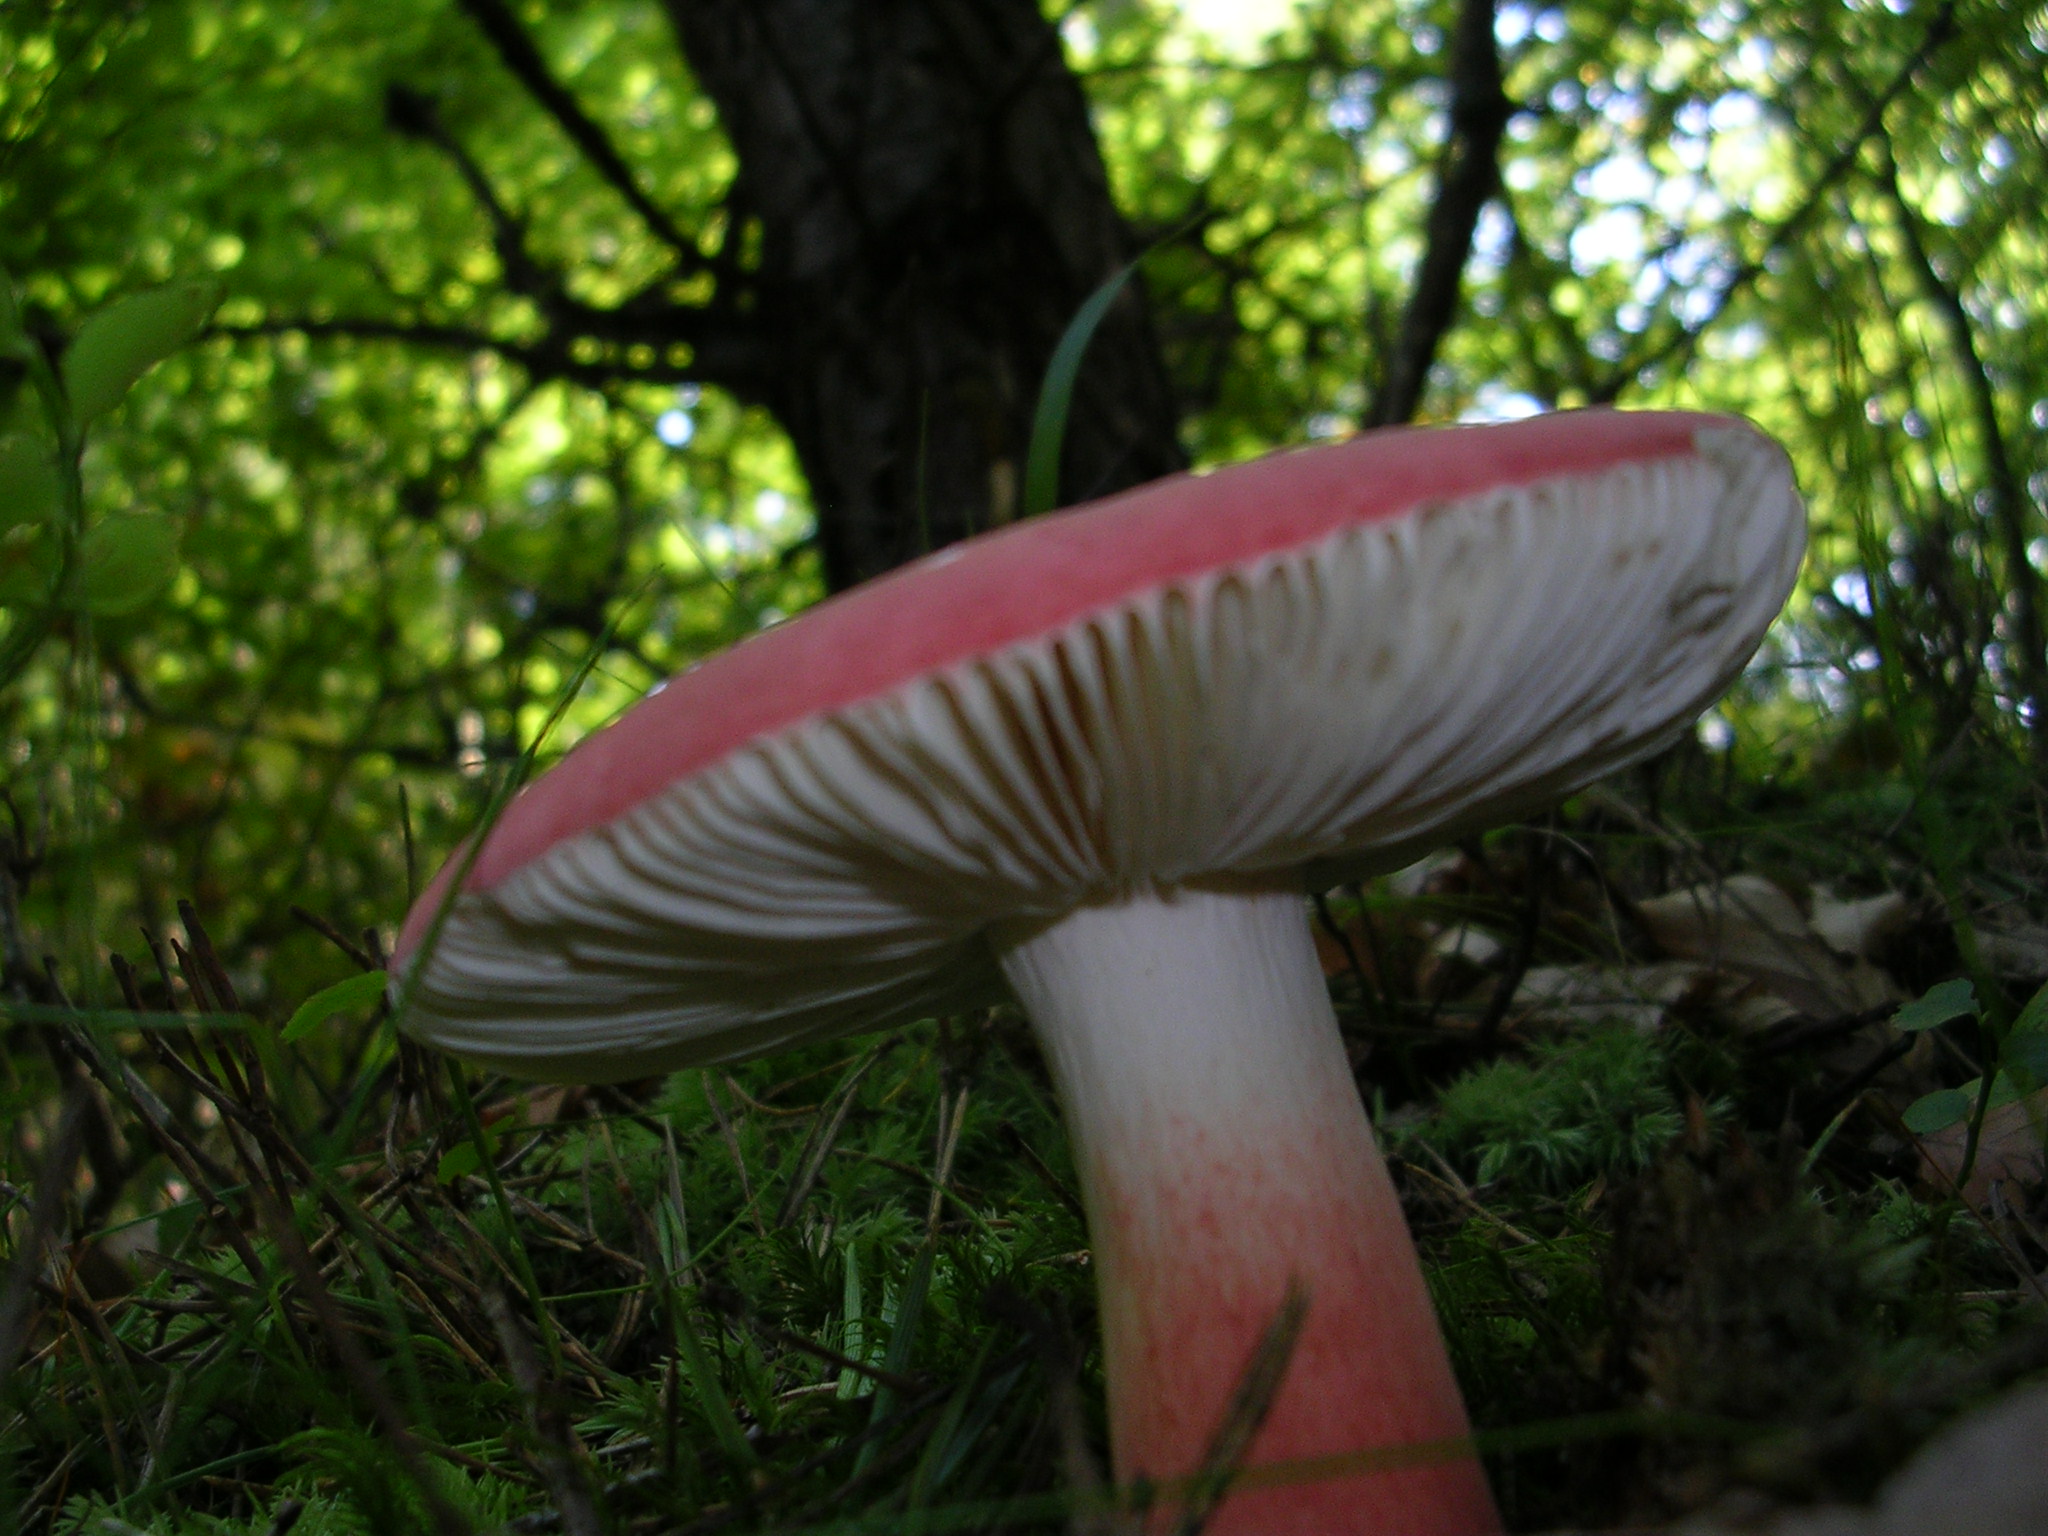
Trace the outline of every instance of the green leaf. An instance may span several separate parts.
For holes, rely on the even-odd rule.
[[[436,1171],[437,1180],[446,1183],[476,1171],[482,1167],[482,1154],[474,1137],[469,1137],[451,1146],[438,1161]],[[484,1148],[495,1156],[499,1146],[499,1138],[490,1126],[482,1126]]]
[[[2013,1021],[2012,1032],[2016,1034],[2038,1030],[2048,1031],[2048,984],[2044,984],[2027,1002]]]
[[[1904,1005],[1895,1016],[1894,1025],[1903,1032],[1924,1031],[1962,1017],[1979,1015],[1979,1007],[1969,979],[1958,978],[1938,984],[1927,991],[1922,998]]]
[[[1035,413],[1028,454],[1021,513],[1027,517],[1051,510],[1058,500],[1058,481],[1065,432],[1079,368],[1091,337],[1137,267],[1135,261],[1119,269],[1090,295],[1070,322],[1047,367]]]
[[[1901,1117],[1906,1127],[1916,1135],[1924,1136],[1946,1129],[1963,1121],[1973,1109],[1974,1095],[1962,1089],[1943,1089],[1923,1096],[1907,1108]]]
[[[0,532],[30,523],[45,521],[62,507],[63,482],[49,452],[33,439],[22,434],[0,438]]]
[[[2009,1076],[2020,1091],[2030,1092],[2048,1084],[2048,1029],[2032,1027],[2024,1029],[2016,1029],[2008,1035],[2001,1052],[2002,1076]]]
[[[124,297],[86,320],[62,358],[62,377],[74,416],[81,425],[115,407],[143,374],[191,340],[220,302],[220,286],[210,283],[181,283]]]
[[[382,970],[360,973],[319,991],[303,1002],[293,1013],[282,1030],[281,1039],[286,1042],[293,1042],[311,1033],[335,1014],[371,1004],[385,995],[389,978]]]
[[[38,608],[47,603],[61,558],[58,540],[50,527],[45,525],[32,530],[28,537],[0,547],[0,607]]]
[[[204,1210],[198,1200],[186,1200],[163,1209],[156,1218],[156,1248],[159,1253],[174,1257],[179,1253],[197,1228]]]
[[[12,281],[5,269],[0,267],[0,358],[24,361],[31,355],[31,346],[14,293]]]
[[[178,533],[169,519],[153,513],[115,513],[89,529],[81,543],[78,585],[78,605],[96,616],[115,616],[135,611],[156,598],[169,586],[177,571]]]

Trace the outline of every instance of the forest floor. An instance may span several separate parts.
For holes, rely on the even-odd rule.
[[[130,1011],[72,1009],[51,972],[7,1039],[15,1104],[39,1082],[39,1165],[0,1185],[10,1255],[0,1307],[0,1530],[117,1533],[1109,1531],[1089,1244],[1044,1064],[1022,1018],[1007,1008],[618,1088],[536,1089],[468,1076],[392,1037],[381,1004],[381,941],[304,913],[363,974],[288,1023],[244,1014],[224,957],[188,909],[182,932],[115,973]],[[1764,1529],[1774,1512],[1867,1501],[1930,1434],[2048,1371],[2048,1214],[2041,1121],[2048,1067],[2048,836],[2030,771],[1994,749],[1963,753],[1914,789],[1886,762],[1805,762],[1792,789],[1689,746],[1554,813],[1318,901],[1312,916],[1349,1049],[1416,1234],[1500,1503],[1513,1530],[1643,1528],[1698,1515]]]

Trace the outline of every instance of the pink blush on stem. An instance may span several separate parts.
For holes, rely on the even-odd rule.
[[[1294,1281],[1306,1291],[1307,1313],[1272,1408],[1243,1461],[1247,1468],[1387,1449],[1386,1467],[1233,1492],[1204,1530],[1217,1533],[1412,1533],[1416,1536],[1471,1536],[1498,1528],[1482,1474],[1469,1453],[1408,1464],[1401,1448],[1456,1440],[1470,1433],[1394,1191],[1371,1139],[1327,1129],[1298,1143],[1225,1148],[1207,1145],[1150,1191],[1153,1221],[1105,1220],[1094,1244],[1105,1298],[1104,1333],[1112,1381],[1112,1434],[1120,1480],[1173,1481],[1197,1474],[1233,1394]],[[1113,1179],[1112,1209],[1128,1209],[1141,1195]]]
[[[1238,1384],[1294,1281],[1307,1290],[1307,1316],[1266,1420],[1241,1465],[1356,1456],[1370,1469],[1233,1491],[1204,1530],[1230,1536],[1483,1536],[1500,1528],[1476,1457],[1469,1452],[1410,1465],[1403,1448],[1461,1440],[1470,1430],[1404,1218],[1358,1095],[1296,892],[1183,888],[1080,909],[1004,944],[1003,965],[1046,1049],[1080,1167],[1102,1308],[1112,1445],[1119,1481],[1173,1482],[1199,1473]]]

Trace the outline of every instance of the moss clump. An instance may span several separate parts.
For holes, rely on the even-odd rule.
[[[1622,1024],[1608,1024],[1533,1044],[1525,1060],[1499,1059],[1456,1080],[1444,1093],[1434,1114],[1406,1134],[1429,1145],[1483,1183],[1500,1181],[1560,1192],[1602,1175],[1626,1175],[1642,1169],[1677,1134],[1683,1123],[1660,1040]]]

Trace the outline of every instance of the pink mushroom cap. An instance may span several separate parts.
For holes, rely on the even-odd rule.
[[[754,1054],[811,1033],[857,1030],[983,1000],[995,986],[992,966],[966,959],[996,920],[1054,913],[1132,882],[1301,869],[1307,885],[1396,866],[1431,842],[1512,814],[1658,749],[1728,684],[1781,604],[1803,547],[1803,521],[1782,452],[1740,419],[1695,413],[1586,410],[1501,424],[1386,430],[1146,486],[954,545],[768,629],[676,676],[526,787],[490,829],[408,1004],[408,1026],[423,1039],[520,1075],[614,1078]],[[1358,591],[1324,593],[1364,652],[1353,660],[1402,669],[1399,693],[1349,722],[1358,806],[1332,806],[1336,785],[1301,817],[1250,840],[1215,822],[1186,829],[1160,869],[1134,868],[1111,820],[1130,791],[1082,762],[1117,725],[1056,706],[1098,685],[1056,671],[1087,664],[1107,634],[1172,623],[1175,612],[1296,581],[1328,580],[1317,565],[1337,545],[1380,551]],[[984,846],[939,859],[843,803],[851,789],[809,781],[810,745],[854,750],[871,720],[915,733],[936,709],[963,742],[897,744],[881,788],[925,800],[933,830],[988,812],[983,798],[947,804],[948,778],[973,777],[949,752],[1016,752],[968,790],[1003,800],[1071,787],[1093,857],[1000,858]],[[1592,672],[1596,656],[1663,684],[1647,715],[1628,690],[1599,687],[1574,741],[1537,751],[1506,733],[1524,699],[1478,711],[1492,771],[1451,783],[1412,771],[1414,737],[1438,703],[1484,695],[1509,672]],[[1247,724],[1219,700],[1188,696],[1172,742],[1241,768],[1248,782],[1215,787],[1222,804],[1263,792],[1283,740],[1263,736],[1246,751]],[[1430,546],[1454,541],[1511,576],[1491,613],[1414,583]],[[1491,673],[1474,680],[1414,661],[1445,622],[1494,630],[1498,646],[1466,644],[1456,661]],[[396,948],[403,970],[444,898],[456,859],[412,908]],[[1018,660],[1029,675],[972,721],[961,695]],[[1637,614],[1628,604],[1670,579],[1691,606]],[[663,849],[691,860],[673,904],[661,901]],[[1338,699],[1299,701],[1329,728]],[[1709,543],[1712,570],[1677,566]]]

